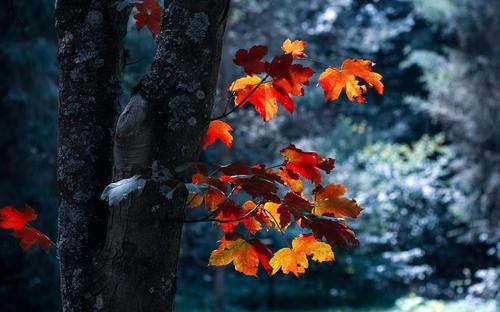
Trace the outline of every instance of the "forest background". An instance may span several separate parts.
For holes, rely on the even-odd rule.
[[[215,109],[222,112],[227,94],[224,88],[240,74],[231,59],[237,49],[262,44],[278,49],[285,37],[307,41],[307,52],[322,62],[337,66],[346,57],[372,59],[376,64],[376,71],[384,75],[385,96],[370,95],[365,104],[351,104],[346,99],[333,103],[326,103],[320,88],[313,89],[298,102],[296,114],[281,113],[271,122],[263,123],[253,110],[240,110],[229,120],[238,136],[230,153],[222,144],[211,148],[203,155],[203,160],[212,163],[228,163],[238,160],[248,163],[273,163],[277,150],[290,142],[305,150],[314,150],[336,158],[335,180],[350,187],[349,195],[358,199],[365,210],[353,226],[361,243],[357,248],[338,251],[337,262],[315,266],[299,279],[292,276],[248,278],[228,268],[207,267],[207,260],[219,234],[210,224],[187,224],[184,229],[177,303],[177,311],[272,311],[285,310],[352,311],[498,311],[500,300],[500,86],[500,2],[491,0],[233,0],[225,40]],[[0,204],[32,205],[40,215],[38,226],[51,237],[56,237],[57,204],[56,185],[57,76],[56,43],[52,0],[4,2],[0,14],[0,67],[3,71],[0,86]],[[60,311],[57,259],[37,250],[24,253],[17,246],[17,240],[7,235],[0,235],[0,299],[3,311]],[[128,61],[123,89],[130,89],[148,68],[156,45],[147,31],[135,32],[132,20],[126,42]]]

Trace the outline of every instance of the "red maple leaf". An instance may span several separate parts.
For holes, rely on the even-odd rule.
[[[316,184],[320,184],[322,179],[320,169],[328,173],[334,168],[334,160],[331,158],[323,159],[321,156],[314,152],[305,152],[297,148],[293,144],[288,147],[281,150],[281,154],[287,159],[284,164],[287,169],[300,175],[305,178],[310,180]]]
[[[250,50],[242,49],[238,50],[235,55],[234,62],[236,65],[241,66],[248,75],[253,75],[263,73],[265,68],[263,60],[262,62],[263,57],[267,54],[267,47],[262,45],[255,45]]]
[[[0,210],[0,228],[7,229],[19,230],[23,229],[28,222],[36,220],[37,216],[34,210],[30,206],[26,207],[23,211],[19,211],[11,206],[6,206]]]
[[[301,220],[300,225],[305,228],[311,229],[315,237],[319,239],[325,238],[325,240],[332,246],[336,245],[342,247],[359,246],[359,241],[357,240],[353,231],[347,227],[345,221],[326,216],[319,216],[311,214]]]
[[[35,228],[28,225],[28,222],[36,220],[37,215],[33,209],[28,206],[22,211],[16,209],[10,206],[6,206],[0,210],[0,228],[13,230],[12,235],[17,238],[21,239],[20,244],[23,250],[27,250],[32,247],[38,244],[43,250],[48,251],[52,243],[48,237]]]
[[[133,16],[136,21],[136,26],[137,30],[141,30],[145,26],[149,29],[152,34],[153,38],[156,38],[160,31],[161,21],[161,11],[162,7],[154,0],[144,0],[140,3],[136,3],[135,6],[138,12]]]
[[[20,244],[21,248],[25,251],[33,247],[33,246],[38,245],[46,252],[48,252],[50,248],[52,243],[50,239],[45,235],[35,228],[31,227],[25,227],[21,229],[15,230],[12,234],[13,236],[20,239]]]
[[[300,96],[304,95],[303,86],[308,85],[310,77],[315,73],[311,68],[298,64],[292,64],[293,60],[293,54],[285,54],[274,58],[271,63],[266,63],[266,71],[274,80],[273,85],[276,90],[283,95],[287,95],[290,94],[296,96]]]

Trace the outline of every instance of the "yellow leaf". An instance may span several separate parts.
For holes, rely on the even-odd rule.
[[[292,272],[296,277],[300,274],[305,272],[305,269],[308,268],[308,261],[306,256],[303,252],[298,254],[290,248],[282,248],[274,254],[270,261],[270,264],[273,269],[273,275],[280,270],[285,274]]]
[[[254,246],[241,237],[236,238],[231,240],[226,238],[222,238],[220,245],[216,250],[212,252],[209,261],[209,265],[216,266],[222,266],[230,264],[232,262],[236,271],[240,272],[246,275],[256,276],[259,263],[257,252],[255,250]]]

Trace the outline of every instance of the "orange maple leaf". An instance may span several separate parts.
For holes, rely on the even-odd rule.
[[[219,247],[210,254],[209,265],[218,266],[222,266],[230,264],[232,262],[236,271],[240,272],[246,275],[256,276],[259,264],[259,262],[270,275],[272,269],[269,264],[269,258],[271,257],[272,253],[266,246],[256,239],[249,241],[245,240],[242,236],[236,233],[233,233],[221,239]]]
[[[275,228],[279,230],[284,230],[290,225],[291,219],[291,215],[288,209],[284,205],[276,203],[270,202],[264,203],[264,210],[269,214],[271,223],[274,224]]]
[[[357,218],[362,209],[355,200],[343,197],[343,195],[348,191],[346,186],[339,184],[330,184],[323,188],[322,186],[318,185],[313,192],[313,198],[316,202],[314,210],[315,213],[321,215],[328,215],[340,218],[344,217]]]
[[[282,94],[276,91],[271,81],[262,83],[262,79],[257,76],[247,76],[234,81],[228,89],[235,94],[235,105],[239,105],[243,108],[246,103],[251,103],[257,112],[261,117],[266,122],[272,119],[278,110],[278,106],[277,102],[280,101],[282,105],[287,111],[292,112],[294,111],[294,104],[292,99],[286,94]]]
[[[320,76],[318,81],[325,93],[326,100],[337,100],[345,87],[346,95],[350,101],[358,100],[362,104],[365,100],[362,95],[368,91],[365,85],[360,85],[360,81],[356,78],[358,77],[362,79],[370,86],[374,87],[377,92],[382,95],[383,94],[384,86],[381,80],[383,76],[372,71],[373,63],[369,60],[346,59],[343,63],[341,69],[331,67],[326,69]]]
[[[142,2],[134,4],[138,12],[133,16],[136,21],[136,26],[137,30],[141,30],[145,26],[149,29],[153,37],[156,38],[160,31],[161,21],[161,11],[162,7],[158,4],[156,0],[143,0]]]
[[[309,235],[302,235],[296,238],[292,242],[292,248],[283,248],[276,252],[270,261],[270,264],[273,269],[273,275],[280,270],[285,274],[292,273],[297,277],[307,269],[309,265],[307,257],[309,255],[313,255],[313,260],[320,262],[330,261],[334,260],[334,255],[330,245],[322,242],[318,242],[312,235],[308,234]]]
[[[304,41],[300,40],[296,40],[292,42],[290,39],[286,39],[283,43],[282,46],[282,50],[287,54],[291,54],[295,58],[303,58],[308,56],[303,52],[305,48],[306,45]]]
[[[303,183],[298,174],[290,170],[282,168],[279,168],[278,173],[286,185],[288,185],[292,191],[293,192],[301,194],[303,190]]]
[[[208,127],[203,146],[203,149],[207,149],[208,146],[215,143],[216,139],[218,139],[222,142],[230,149],[233,141],[233,137],[230,132],[233,130],[231,126],[223,121],[217,120],[213,120],[215,121],[211,121]]]

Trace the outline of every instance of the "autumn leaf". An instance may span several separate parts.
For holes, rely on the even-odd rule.
[[[197,169],[199,170],[192,175],[192,184],[202,187],[206,190],[204,196],[204,203],[206,208],[211,211],[215,210],[219,204],[225,200],[225,195],[226,185],[218,179],[210,177],[203,170]]]
[[[233,263],[235,270],[249,276],[256,276],[259,264],[260,263],[269,274],[271,272],[271,268],[269,262],[272,252],[264,245],[256,239],[249,241],[245,240],[242,236],[236,233],[233,233],[221,239],[219,247],[210,254],[209,265],[216,266],[224,266]]]
[[[316,202],[314,213],[321,215],[328,215],[340,218],[344,217],[357,218],[362,209],[355,200],[342,197],[348,191],[346,186],[339,184],[330,184],[323,188],[322,186],[318,185],[313,192],[313,198]]]
[[[281,94],[275,90],[272,82],[268,82],[262,83],[262,79],[257,76],[248,76],[243,78],[238,79],[231,84],[229,90],[235,94],[235,105],[239,105],[243,107],[248,103],[252,104],[257,112],[261,117],[266,122],[272,119],[278,111],[278,100],[288,112],[293,112],[295,108],[293,100],[286,94]]]
[[[287,169],[298,174],[307,179],[317,184],[321,183],[322,179],[320,169],[329,174],[334,167],[334,160],[330,158],[324,159],[315,152],[305,152],[297,148],[293,144],[288,147],[281,150],[281,153],[286,160],[284,164]]]
[[[276,274],[280,269],[285,274],[292,272],[297,278],[302,272],[303,274],[308,267],[308,263],[307,256],[303,253],[296,253],[293,249],[289,248],[283,248],[278,250],[271,259],[270,262],[271,267],[273,268],[272,275]]]
[[[277,194],[278,189],[275,183],[283,183],[279,175],[261,166],[248,167],[240,163],[236,163],[226,167],[222,167],[221,171],[227,175],[220,178],[230,182],[233,186],[237,186],[244,190],[248,194],[256,198],[260,197],[273,202],[281,202]]]
[[[255,45],[250,50],[242,49],[238,50],[235,55],[234,62],[237,65],[243,67],[246,74],[251,75],[259,74],[264,72],[264,62],[262,61],[263,57],[267,54],[267,47],[260,45]]]
[[[150,31],[153,37],[156,38],[159,33],[161,24],[161,7],[156,0],[143,0],[142,2],[134,4],[138,12],[133,16],[136,21],[136,27],[139,32],[145,25]]]
[[[203,149],[207,149],[208,146],[215,143],[216,139],[218,139],[222,142],[230,149],[233,141],[233,136],[229,133],[233,130],[232,127],[223,121],[217,120],[213,120],[215,121],[211,121],[208,127],[204,142]]]
[[[225,194],[216,188],[215,190],[208,190],[205,195],[204,198],[204,203],[206,208],[210,211],[214,211],[220,204],[224,202],[225,198]]]
[[[257,205],[254,202],[250,201],[245,202],[242,206],[237,205],[231,200],[227,200],[220,204],[217,208],[215,216],[220,225],[220,226],[224,233],[232,233],[239,224],[243,224],[251,234],[253,234],[262,229],[262,223],[267,225],[268,221],[265,215],[260,212]]]
[[[278,168],[278,175],[281,177],[285,184],[289,186],[292,191],[293,192],[301,194],[303,190],[303,183],[298,174],[290,170],[282,168]]]
[[[23,229],[28,222],[36,220],[37,216],[35,212],[32,208],[28,206],[22,211],[16,209],[11,206],[6,206],[0,210],[0,228],[7,229],[19,230]]]
[[[313,254],[312,260],[320,262],[326,262],[334,260],[334,254],[330,245],[326,243],[317,241],[315,237],[311,234],[307,234],[305,235],[301,235],[293,240],[292,243],[293,250],[297,253],[303,253],[308,256]]]
[[[314,74],[313,70],[300,64],[292,64],[293,60],[293,56],[290,54],[285,54],[274,58],[271,63],[266,63],[266,72],[274,79],[273,84],[274,88],[282,95],[286,95],[290,94],[296,96],[300,96],[304,95],[303,86],[308,85],[310,77]]]
[[[35,228],[28,225],[28,222],[36,220],[37,215],[31,207],[27,207],[21,211],[9,206],[0,209],[0,228],[14,230],[12,233],[13,236],[20,239],[20,245],[25,251],[36,245],[38,245],[47,252],[52,244],[50,239],[45,235]]]
[[[269,218],[259,209],[257,204],[250,200],[243,203],[242,208],[244,212],[244,216],[249,214],[251,215],[241,221],[251,234],[254,234],[262,229],[262,223],[267,227],[265,228],[270,228],[271,224]]]
[[[285,274],[292,273],[297,277],[307,269],[309,265],[307,256],[313,255],[313,260],[319,262],[334,261],[334,255],[330,245],[316,240],[313,235],[310,234],[306,235],[302,235],[296,238],[292,242],[292,248],[283,248],[276,252],[270,261],[270,264],[273,269],[273,275],[280,270]]]
[[[243,221],[236,219],[243,217],[244,213],[243,209],[235,204],[235,202],[231,200],[228,200],[221,203],[217,208],[216,213],[216,218],[219,223],[220,221],[220,226],[224,233],[232,233],[237,226]],[[238,221],[231,221],[236,220]]]
[[[304,214],[310,214],[314,206],[311,202],[297,193],[290,192],[285,195],[283,202],[283,206],[294,216],[295,220],[301,219]]]
[[[12,234],[13,236],[20,239],[20,244],[21,248],[25,251],[35,246],[35,245],[39,245],[45,252],[48,252],[52,244],[50,239],[45,235],[36,229],[32,227],[25,227],[21,229],[15,230]]]
[[[330,245],[334,246],[347,247],[360,245],[358,240],[357,240],[353,231],[347,227],[346,222],[332,217],[322,216],[312,214],[307,216],[307,219],[303,218],[300,223],[303,228],[307,228],[312,230],[315,237],[319,239],[324,238]]]
[[[291,221],[291,215],[287,207],[281,204],[270,202],[265,203],[263,208],[270,216],[270,220],[278,230],[285,230],[289,225]]]
[[[300,40],[296,40],[292,42],[290,39],[286,39],[283,43],[282,46],[282,50],[287,54],[291,54],[295,58],[303,58],[308,56],[303,52],[305,48],[306,45],[304,41]]]
[[[361,103],[365,101],[362,95],[368,91],[365,85],[360,85],[360,81],[356,78],[361,78],[370,86],[374,87],[377,92],[382,95],[384,87],[383,83],[381,82],[382,76],[379,74],[372,71],[373,63],[368,60],[364,60],[346,59],[343,63],[341,69],[331,67],[326,69],[320,76],[318,81],[325,93],[326,100],[337,100],[345,87],[346,94],[349,100],[353,102],[355,98]]]

